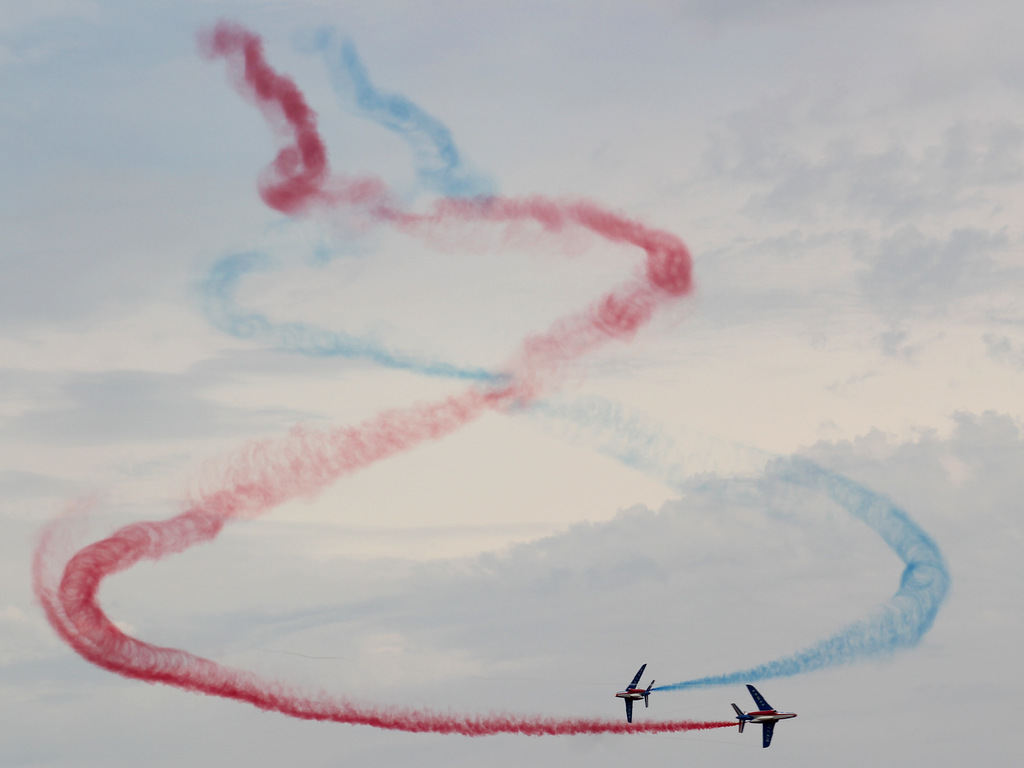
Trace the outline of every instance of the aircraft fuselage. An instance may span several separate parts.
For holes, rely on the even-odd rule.
[[[634,701],[643,700],[646,708],[649,704],[649,696],[653,688],[654,682],[653,679],[646,689],[637,687],[641,677],[647,665],[645,663],[640,668],[627,687],[627,688],[616,693],[615,697],[623,699],[625,705],[627,722],[632,722],[632,710]]]
[[[756,723],[775,722],[780,720],[793,718],[798,715],[794,713],[778,712],[773,710],[767,711],[754,711],[746,713],[744,719],[750,722]]]
[[[762,747],[767,748],[771,743],[776,722],[797,717],[796,713],[780,712],[771,707],[761,694],[754,686],[747,684],[747,688],[755,702],[760,708],[750,712],[744,712],[733,702],[732,707],[736,714],[740,733],[744,732],[744,727],[747,723],[762,724]]]
[[[632,700],[642,700],[645,696],[645,689],[630,688],[616,693],[615,697]]]

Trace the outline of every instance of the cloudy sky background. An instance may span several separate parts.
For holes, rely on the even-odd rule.
[[[715,764],[760,759],[771,765],[1012,762],[1017,746],[1008,722],[1022,631],[1021,587],[1024,328],[1024,92],[1024,10],[1009,2],[613,2],[507,3],[5,2],[0,3],[0,394],[0,753],[6,766],[343,765],[359,759],[398,765],[616,764],[631,758]],[[621,253],[599,248],[565,257],[550,246],[494,249],[482,237],[436,252],[382,233],[353,238],[336,225],[288,222],[261,204],[254,182],[276,147],[260,116],[196,50],[195,33],[227,16],[264,35],[271,64],[294,77],[319,115],[334,169],[378,174],[411,199],[418,193],[408,145],[338,101],[322,59],[309,51],[312,32],[328,24],[353,39],[375,85],[407,96],[449,126],[466,159],[503,194],[587,198],[683,236],[695,254],[697,296],[640,334],[576,366],[559,402],[596,398],[645,414],[676,440],[662,462],[695,481],[684,491],[606,457],[541,414],[491,415],[444,441],[398,457],[159,565],[142,565],[104,585],[105,608],[136,635],[313,688],[390,704],[621,717],[621,703],[611,698],[643,661],[660,684],[739,669],[793,652],[866,615],[897,589],[902,565],[874,533],[823,498],[737,475],[773,455],[803,454],[890,497],[935,538],[950,565],[952,592],[921,646],[891,657],[760,685],[774,706],[799,712],[762,755],[757,734],[468,740],[296,722],[235,704],[116,678],[83,662],[56,638],[31,596],[29,565],[39,526],[80,497],[97,502],[84,541],[126,522],[172,515],[212,461],[250,438],[282,433],[295,423],[345,423],[457,390],[461,384],[358,362],[293,355],[223,334],[205,316],[201,286],[209,268],[228,253],[265,250],[283,267],[245,280],[237,299],[273,317],[346,330],[458,365],[498,366],[521,339],[630,274]],[[750,703],[741,686],[653,696],[647,716],[719,719]]]

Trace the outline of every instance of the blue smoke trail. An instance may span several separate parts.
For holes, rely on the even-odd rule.
[[[938,546],[906,513],[885,496],[801,457],[773,459],[764,469],[764,475],[824,494],[874,530],[905,564],[897,592],[867,618],[848,625],[835,634],[793,654],[743,670],[655,687],[659,691],[720,686],[795,675],[892,653],[898,649],[915,647],[929,630],[949,590],[950,576]],[[708,463],[706,450],[693,457],[690,467],[680,461],[673,441],[643,417],[625,412],[621,407],[598,400],[569,405],[545,402],[532,409],[539,414],[564,420],[571,425],[570,439],[595,443],[600,451],[677,487],[681,487]],[[740,460],[752,469],[766,454],[751,452]]]
[[[298,322],[275,323],[265,315],[239,308],[236,301],[238,286],[248,273],[279,268],[268,254],[251,252],[226,256],[214,264],[199,287],[204,311],[209,321],[219,329],[237,338],[257,339],[270,346],[307,356],[363,359],[388,367],[407,370],[431,376],[482,381],[496,380],[499,375],[480,368],[459,366],[389,349],[377,340],[329,330]],[[450,196],[475,196],[492,193],[490,182],[466,169],[447,127],[404,96],[380,92],[374,88],[351,42],[339,42],[336,33],[326,28],[317,34],[315,48],[323,53],[335,92],[343,104],[354,102],[357,112],[401,136],[411,146],[418,182],[424,188]],[[327,252],[314,255],[313,264],[325,264],[332,257]]]
[[[339,36],[333,29],[325,28],[317,33],[314,45],[323,55],[335,92],[342,104],[354,101],[358,113],[400,136],[412,149],[417,179],[424,188],[451,197],[466,197],[494,194],[494,188],[490,180],[467,169],[447,126],[404,96],[380,91],[373,86],[352,42]]]
[[[569,400],[556,396],[533,404],[526,410],[532,415],[545,417],[544,427],[551,430],[555,423],[562,425],[557,431],[564,440],[594,449],[628,466],[643,472],[680,491],[699,474],[731,475],[754,475],[762,473],[773,456],[763,450],[712,437],[692,431],[686,434],[686,442],[694,446],[684,451],[668,432],[642,413],[625,409],[622,405],[597,397],[580,397]]]
[[[274,323],[263,315],[238,309],[235,303],[235,296],[242,277],[254,271],[264,271],[273,266],[271,259],[263,253],[250,252],[230,255],[218,260],[199,287],[205,313],[215,326],[237,338],[247,339],[256,338],[272,346],[305,355],[320,357],[336,356],[367,360],[386,367],[408,370],[431,376],[483,381],[494,381],[499,375],[480,368],[461,368],[454,365],[389,350],[371,338],[351,336],[342,332],[329,331],[299,322]]]
[[[869,657],[887,655],[899,649],[915,647],[931,627],[949,589],[950,576],[940,551],[934,541],[905,512],[884,496],[804,459],[794,457],[775,461],[768,473],[790,483],[824,493],[877,533],[905,564],[898,591],[867,618],[848,625],[835,634],[793,654],[740,671],[704,677],[659,687],[654,690],[675,690],[726,685],[800,674],[828,667],[847,664]]]

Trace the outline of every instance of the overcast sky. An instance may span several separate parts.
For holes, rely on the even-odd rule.
[[[1024,454],[1024,9],[1016,3],[834,1],[331,2],[0,0],[0,753],[3,766],[393,765],[614,765],[632,759],[714,765],[759,759],[769,765],[1012,764],[1019,748],[1011,726],[1024,632],[1021,501]],[[224,17],[263,35],[271,64],[294,77],[316,113],[336,171],[377,174],[411,205],[435,193],[416,172],[416,147],[372,118],[314,49],[325,27],[352,41],[374,86],[409,99],[450,131],[470,187],[497,194],[584,198],[682,237],[694,252],[696,293],[636,336],[576,363],[558,395],[532,411],[489,415],[452,436],[372,467],[311,498],[230,527],[217,541],[116,576],[103,588],[103,607],[129,633],[307,688],[379,703],[446,709],[622,717],[614,697],[643,662],[660,684],[734,672],[795,653],[869,616],[900,587],[903,564],[877,533],[824,494],[762,473],[772,458],[802,456],[889,499],[936,542],[952,584],[930,630],[913,648],[758,684],[772,705],[801,715],[777,727],[773,747],[760,755],[760,735],[726,730],[668,736],[468,739],[299,722],[237,704],[119,678],[82,661],[53,632],[32,596],[30,565],[40,526],[83,497],[95,504],[82,543],[129,522],[173,515],[223,456],[249,439],[282,435],[294,424],[343,424],[461,390],[466,382],[375,362],[280,348],[289,334],[243,333],[224,319],[228,310],[349,335],[460,371],[488,371],[511,357],[519,341],[633,274],[620,252],[581,241],[563,249],[530,242],[502,245],[481,231],[427,248],[387,233],[357,232],[343,222],[290,220],[262,204],[256,181],[278,147],[260,114],[197,49],[196,35]],[[731,702],[753,708],[742,684],[658,693],[637,718],[729,719]],[[261,253],[261,263],[238,278],[229,307],[211,305],[210,279],[231,255]]]

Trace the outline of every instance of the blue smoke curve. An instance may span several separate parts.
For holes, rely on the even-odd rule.
[[[806,459],[792,457],[777,460],[769,466],[767,473],[785,481],[825,494],[877,533],[905,564],[897,591],[889,600],[875,609],[869,618],[849,624],[835,634],[791,655],[736,672],[699,678],[659,687],[654,690],[676,690],[744,683],[771,678],[792,676],[828,667],[842,665],[870,657],[887,655],[899,649],[915,647],[931,627],[949,589],[950,575],[938,546],[906,513],[886,497],[842,476],[825,469]]]
[[[875,609],[868,618],[849,624],[833,635],[793,654],[743,670],[659,686],[652,690],[664,691],[721,686],[796,675],[892,653],[898,649],[915,647],[930,629],[950,587],[950,575],[938,546],[906,513],[885,496],[801,457],[767,459],[768,454],[736,445],[737,453],[725,459],[735,465],[738,459],[749,470],[758,471],[758,464],[763,464],[763,474],[827,496],[874,531],[905,564],[898,589],[890,599]],[[644,416],[627,412],[620,406],[596,398],[567,404],[553,401],[541,402],[532,409],[536,414],[563,421],[564,431],[571,441],[596,446],[599,451],[670,485],[679,488],[701,471],[714,470],[714,457],[705,452],[689,457],[682,456],[673,440]]]
[[[239,339],[257,339],[271,346],[304,355],[318,357],[341,357],[366,360],[386,367],[408,370],[425,375],[470,380],[489,381],[497,379],[499,375],[480,368],[465,368],[391,350],[369,338],[353,336],[343,332],[331,331],[300,322],[274,323],[264,315],[239,309],[235,301],[236,292],[243,277],[255,271],[265,271],[276,266],[267,255],[256,252],[227,255],[214,264],[199,287],[205,315],[216,327]]]
[[[403,95],[379,91],[373,86],[352,42],[339,37],[334,30],[328,28],[318,31],[314,47],[322,54],[335,92],[343,106],[353,102],[357,113],[400,136],[411,147],[417,180],[423,188],[450,197],[468,197],[494,194],[493,184],[489,180],[469,170],[464,162],[448,127]]]

